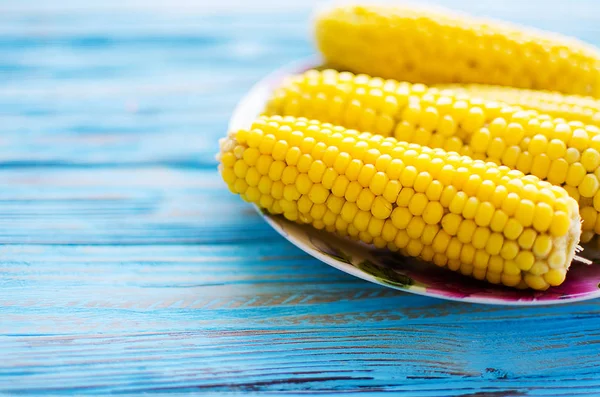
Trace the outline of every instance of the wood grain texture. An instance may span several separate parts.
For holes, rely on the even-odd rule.
[[[235,104],[256,80],[279,65],[312,54],[307,23],[314,1],[162,1],[111,0],[100,2],[27,0],[0,2],[0,198],[0,394],[102,394],[179,393],[282,394],[384,392],[410,396],[587,396],[600,395],[600,300],[563,306],[528,308],[482,306],[443,301],[402,293],[353,278],[309,257],[278,236],[245,203],[230,194],[219,180],[213,155]],[[599,45],[600,8],[594,0],[564,1],[439,0],[440,4],[571,34]]]

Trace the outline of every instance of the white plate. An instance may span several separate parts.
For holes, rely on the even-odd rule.
[[[520,290],[494,285],[476,280],[416,259],[406,257],[385,250],[381,250],[303,225],[293,223],[280,216],[274,216],[257,209],[260,215],[281,235],[306,253],[340,270],[365,280],[407,292],[450,300],[490,304],[517,305],[543,305],[564,303],[584,300],[600,297],[600,268],[597,264],[587,265],[578,262],[573,264],[563,285],[540,292],[529,290]],[[286,75],[300,73],[308,69],[319,66],[319,60],[310,59],[296,62],[276,70],[256,84],[237,106],[230,121],[229,130],[247,128],[262,111],[270,94]],[[600,255],[596,241],[586,245],[582,256],[591,260],[599,259]]]

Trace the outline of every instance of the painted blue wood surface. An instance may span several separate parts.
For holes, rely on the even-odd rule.
[[[274,233],[246,204],[226,191],[216,172],[217,138],[225,134],[228,117],[237,101],[257,79],[279,65],[312,54],[307,23],[314,1],[106,1],[100,2],[0,1],[0,372],[0,394],[73,394],[191,392],[278,393],[389,392],[422,396],[600,395],[600,302],[594,301],[556,307],[512,308],[469,305],[410,295],[357,280],[307,256]],[[600,7],[595,0],[565,1],[445,1],[437,3],[568,33],[600,45]]]

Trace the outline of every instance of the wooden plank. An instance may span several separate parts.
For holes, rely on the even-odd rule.
[[[42,177],[37,168],[6,169],[0,171],[0,184],[11,188],[0,192],[0,244],[128,244],[219,243],[276,238],[276,234],[256,215],[253,209],[227,191],[214,168],[205,170],[179,170],[171,168],[58,168],[46,169]]]
[[[219,179],[213,155],[235,104],[254,82],[277,66],[313,53],[306,24],[315,0],[266,1],[108,0],[101,2],[26,0],[0,2],[0,229],[0,394],[70,394],[199,392],[236,394],[388,393],[410,396],[586,396],[600,394],[599,354],[600,300],[562,306],[525,308],[470,305],[407,294],[368,283],[338,271],[306,255],[271,230],[246,203],[229,193]],[[600,14],[594,1],[439,0],[438,4],[575,35],[597,44]]]
[[[2,251],[2,315],[0,349],[7,355],[0,365],[0,390],[15,391],[21,387],[42,392],[54,390],[77,392],[182,390],[291,390],[318,386],[318,390],[388,390],[455,395],[478,389],[503,392],[533,388],[543,395],[545,382],[561,376],[565,393],[590,393],[599,390],[597,345],[600,339],[597,301],[532,309],[492,307],[453,303],[401,293],[358,280],[311,259],[279,238],[267,244],[140,246],[9,246]]]

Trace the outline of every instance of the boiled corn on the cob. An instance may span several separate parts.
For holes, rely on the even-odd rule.
[[[317,44],[326,61],[333,67],[354,72],[429,84],[438,83],[478,83],[557,91],[572,94],[600,96],[600,52],[596,48],[575,39],[548,32],[530,29],[497,21],[474,17],[446,10],[431,10],[389,5],[343,5],[325,9],[316,16],[315,30]]]
[[[547,114],[557,118],[561,118],[567,121],[580,121],[586,124],[590,124],[600,126],[600,100],[590,97],[575,95],[567,95],[557,92],[522,89],[510,87],[475,84],[448,84],[433,86],[442,90],[442,95],[449,90],[464,94],[473,97],[479,97],[488,100],[501,101],[507,104],[521,107],[526,110],[535,110],[542,114]]]
[[[231,132],[221,143],[220,172],[231,191],[275,214],[283,214],[287,219],[345,235],[423,259],[476,278],[506,285],[542,290],[563,283],[581,231],[577,203],[561,188],[509,168],[413,144],[303,118],[273,116],[259,118],[249,129]]]
[[[388,136],[394,136],[399,140],[437,148],[508,166],[565,188],[578,202],[583,220],[584,241],[589,241],[600,229],[600,128],[575,121],[568,122],[502,103],[468,96],[450,91],[442,91],[419,84],[404,83],[345,72],[311,70],[291,78],[275,91],[266,108],[266,113],[306,117]]]

